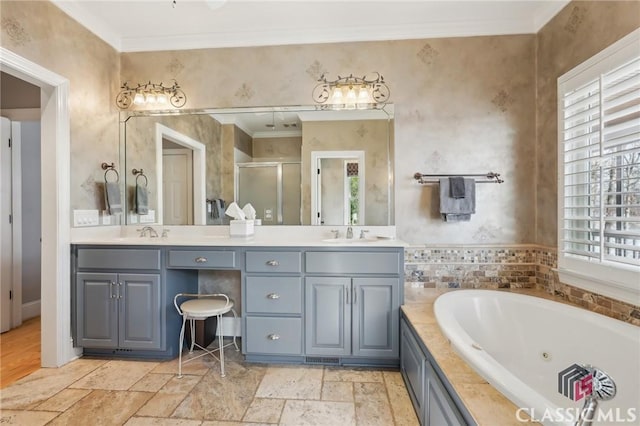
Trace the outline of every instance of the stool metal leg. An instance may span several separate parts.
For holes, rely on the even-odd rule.
[[[192,317],[190,320],[191,344],[190,348],[189,353],[193,353],[194,346],[195,342],[195,321]]]
[[[181,370],[182,362],[182,353],[184,338],[185,331],[186,317],[187,316],[183,315],[183,320],[180,334],[179,351],[179,360],[178,377],[181,378],[182,376]]]
[[[217,320],[220,332],[218,336],[219,344],[219,356],[221,368],[221,377],[225,377],[226,376],[225,372],[224,361],[224,345],[222,329],[222,322],[221,324],[222,315],[218,315]]]
[[[239,349],[236,340],[236,336],[235,331],[234,329],[233,338],[233,344],[235,347],[236,352],[240,350]],[[237,321],[237,314],[235,310],[236,309],[231,309],[234,319],[234,325]]]

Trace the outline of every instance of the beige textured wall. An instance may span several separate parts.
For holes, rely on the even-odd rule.
[[[536,198],[537,210],[537,230],[536,243],[555,247],[557,238],[557,78],[640,26],[640,1],[575,1],[569,4],[546,25],[537,35],[537,165],[536,173],[538,181]]]
[[[71,160],[71,209],[99,208],[104,205],[102,186],[104,171],[99,167],[102,162],[114,162],[119,169],[119,141],[117,109],[114,100],[119,88],[120,61],[119,54],[111,47],[62,12],[50,2],[32,1],[4,1],[0,1],[0,45],[70,80],[69,104],[70,108]]]
[[[122,80],[136,81],[177,79],[188,96],[187,108],[311,104],[311,91],[320,75],[326,72],[330,74],[381,72],[389,84],[395,109],[396,223],[400,237],[410,243],[519,243],[534,241],[535,207],[534,185],[535,159],[535,35],[523,35],[375,42],[129,53],[122,55]],[[478,190],[478,208],[471,222],[459,224],[444,223],[438,218],[434,187],[420,186],[411,178],[414,173],[484,173],[490,170],[502,173],[506,181],[503,185],[483,184]]]
[[[253,153],[254,161],[273,161],[278,160],[299,161],[301,157],[301,151],[302,141],[301,137],[280,137],[276,138],[257,138],[253,139]]]

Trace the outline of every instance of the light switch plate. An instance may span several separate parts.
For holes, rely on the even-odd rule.
[[[99,210],[73,210],[73,223],[75,227],[97,226],[100,224],[99,217]]]

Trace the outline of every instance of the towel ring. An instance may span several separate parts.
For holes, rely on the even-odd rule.
[[[139,180],[142,176],[144,179],[144,185],[145,189],[148,185],[149,187],[149,180],[141,170],[139,173],[135,173],[136,177],[136,185],[138,185],[138,178]]]
[[[108,179],[108,173],[111,172],[115,173],[115,180],[112,182],[118,183],[119,181],[119,174],[115,168],[109,168],[105,171],[104,176],[104,178],[105,182],[109,182]]]

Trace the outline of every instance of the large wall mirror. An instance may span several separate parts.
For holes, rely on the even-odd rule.
[[[312,106],[217,109],[162,112],[122,112],[121,121],[122,151],[124,155],[126,224],[151,223],[167,225],[225,225],[230,221],[224,210],[234,200],[241,207],[250,202],[263,225],[393,225],[393,105],[386,105],[384,109],[337,111],[319,110]]]

